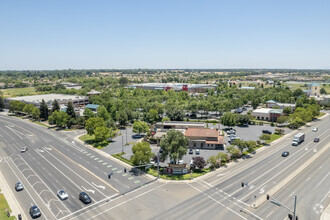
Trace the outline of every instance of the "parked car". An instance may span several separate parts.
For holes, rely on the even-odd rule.
[[[21,150],[21,153],[23,153],[27,151],[29,149],[27,147],[23,147]]]
[[[183,160],[179,160],[178,163],[179,164],[184,164],[184,161]]]
[[[231,130],[227,131],[228,136],[229,135],[234,134],[236,134],[236,131],[232,130]]]
[[[79,195],[79,199],[85,204],[91,203],[92,201],[92,200],[88,195],[87,193],[83,192],[82,191]]]
[[[142,135],[140,134],[134,134],[136,135],[132,135],[132,138],[136,139],[141,138],[142,138]]]
[[[24,189],[24,187],[22,183],[21,182],[17,182],[15,185],[15,189],[16,191],[20,191]]]
[[[315,138],[314,141],[315,142],[319,142],[321,140],[319,138]]]
[[[40,217],[41,216],[41,212],[39,208],[35,205],[31,207],[29,211],[29,213],[33,219],[36,218]]]
[[[318,131],[318,128],[316,127],[311,130],[314,132]]]
[[[282,157],[286,157],[290,154],[288,153],[290,152],[286,151],[282,153]]]
[[[62,200],[68,199],[68,194],[63,190],[59,190],[57,193],[58,197]]]
[[[200,154],[200,150],[198,149],[197,148],[195,152],[197,156],[198,155]]]
[[[189,148],[189,154],[193,154],[193,149],[191,148]]]
[[[269,130],[262,130],[262,133],[267,134],[271,134],[273,133]]]

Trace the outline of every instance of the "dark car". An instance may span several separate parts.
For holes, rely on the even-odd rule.
[[[79,195],[79,199],[85,204],[91,203],[92,201],[92,200],[88,195],[87,193],[83,192],[82,191]]]
[[[320,139],[319,138],[315,138],[314,141],[315,142],[319,142]]]
[[[272,132],[268,130],[262,130],[262,133],[267,134],[272,134]]]
[[[35,205],[31,207],[29,212],[31,216],[33,219],[36,218],[40,217],[41,216],[41,212],[39,208]]]
[[[191,147],[189,150],[189,154],[193,154],[193,149]]]
[[[288,153],[290,152],[286,151],[282,153],[282,157],[286,157],[290,154]]]
[[[160,155],[162,152],[163,154],[163,149],[161,147],[159,150]]]
[[[15,189],[16,191],[20,191],[24,189],[24,187],[22,183],[21,182],[17,182],[15,185]]]

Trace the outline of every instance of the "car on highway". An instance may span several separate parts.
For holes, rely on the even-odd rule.
[[[198,149],[195,150],[196,155],[199,155],[200,154],[200,150]]]
[[[318,128],[316,127],[311,130],[314,132],[318,131]]]
[[[31,207],[29,213],[33,219],[36,218],[40,217],[41,216],[41,212],[39,208],[35,205]]]
[[[282,153],[282,157],[286,157],[290,154],[288,153],[290,152],[286,151]]]
[[[271,134],[273,133],[269,130],[262,130],[262,133],[267,134]]]
[[[64,190],[61,190],[57,191],[57,193],[58,197],[62,200],[68,199],[68,195]]]
[[[189,154],[193,154],[193,149],[191,148],[189,148]]]
[[[88,195],[86,192],[81,192],[79,195],[79,199],[85,204],[91,203],[92,201],[92,200]]]
[[[314,141],[315,142],[319,142],[321,140],[319,138],[315,138]]]
[[[24,189],[24,187],[22,183],[21,182],[17,182],[15,185],[15,189],[16,191],[20,191]]]
[[[21,150],[21,153],[23,153],[27,151],[29,149],[27,147],[23,147]]]

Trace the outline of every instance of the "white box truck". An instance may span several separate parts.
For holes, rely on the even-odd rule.
[[[293,139],[292,144],[293,146],[297,146],[302,142],[303,142],[305,138],[305,134],[303,133],[299,133],[295,135]]]

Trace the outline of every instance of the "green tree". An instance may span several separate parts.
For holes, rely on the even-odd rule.
[[[68,114],[62,111],[57,111],[57,110],[53,112],[49,117],[49,122],[51,123],[55,123],[57,127],[61,127],[62,128],[67,126],[69,118]]]
[[[245,141],[237,139],[233,142],[233,145],[235,145],[239,148],[242,153],[243,151],[246,147]]]
[[[146,122],[136,121],[133,124],[133,132],[140,134],[141,133],[145,133],[149,131],[149,128]]]
[[[0,111],[3,111],[4,107],[5,109],[4,100],[2,96],[0,96],[0,97]]]
[[[248,148],[249,152],[255,151],[254,150],[257,146],[257,145],[256,141],[248,140],[250,141],[245,141],[245,147]]]
[[[236,123],[240,125],[242,125],[249,124],[250,120],[249,116],[247,115],[237,114],[236,117]]]
[[[231,113],[232,112],[228,112],[224,114],[220,119],[222,125],[227,126],[229,127],[237,125],[236,124],[236,118],[235,114]]]
[[[227,154],[223,152],[219,152],[217,156],[215,157],[220,160],[219,161],[219,162],[224,163],[226,163],[229,159],[228,158],[228,154]]]
[[[76,118],[76,114],[74,109],[73,104],[72,102],[68,102],[66,112],[69,116],[69,117],[74,118]]]
[[[283,112],[284,114],[288,115],[292,113],[292,109],[289,107],[284,107]]]
[[[53,100],[52,105],[51,112],[53,112],[57,110],[58,111],[60,111],[60,106],[57,100],[55,98],[54,101]]]
[[[86,122],[85,128],[87,132],[89,135],[93,135],[95,133],[95,129],[98,127],[105,127],[105,123],[103,119],[104,118],[100,118],[92,117],[94,118],[89,118]]]
[[[166,117],[163,117],[161,121],[163,122],[168,121],[170,121],[170,118],[169,118],[165,116]]]
[[[174,107],[167,109],[166,113],[169,118],[173,121],[183,121],[184,115],[184,114],[183,110],[175,107],[173,108]]]
[[[34,106],[33,104],[26,104],[23,109],[22,111],[27,114],[30,115],[31,115],[33,110]]]
[[[130,160],[135,166],[140,165],[149,164],[150,162],[151,157],[152,159],[153,154],[151,150],[150,144],[146,142],[140,142],[136,144],[132,147],[132,149],[133,155]]]
[[[304,93],[302,89],[298,88],[294,90],[293,95],[293,96],[297,97],[303,95]]]
[[[148,113],[148,121],[151,123],[153,123],[157,121],[158,119],[158,111],[155,109],[150,109]]]
[[[216,156],[210,156],[207,161],[207,163],[209,163],[210,164],[212,169],[213,169],[219,166],[218,160]]]
[[[110,129],[106,127],[102,127],[104,126],[100,127],[96,127],[94,132],[95,138],[94,140],[97,142],[102,142],[109,138],[110,136]]]
[[[269,134],[263,134],[258,138],[261,140],[268,141],[266,140],[271,140],[271,135]]]
[[[40,112],[39,108],[35,107],[34,107],[32,111],[32,115],[33,119],[38,120],[39,120]]]
[[[327,94],[326,90],[323,88],[320,89],[320,94]]]
[[[117,117],[117,121],[118,121],[120,125],[124,126],[128,120],[128,117],[126,112],[122,110],[118,112]]]
[[[129,81],[127,77],[121,77],[119,80],[119,84],[123,85],[127,85]]]
[[[186,137],[182,134],[182,132],[175,130],[170,130],[162,137],[160,142],[160,146],[163,151],[161,155],[161,159],[164,160],[168,157],[175,162],[176,164],[178,160],[182,159],[182,158],[187,152],[188,145],[188,141]]]
[[[232,160],[233,159],[240,158],[241,156],[241,151],[237,148],[236,147],[231,145],[232,146],[228,146],[227,149],[226,149],[229,154],[230,154]]]
[[[40,105],[40,118],[46,120],[47,120],[49,116],[49,112],[48,107],[43,98],[42,101]]]
[[[106,108],[103,106],[99,106],[97,109],[97,117],[103,118],[105,122],[106,121],[109,120],[111,116],[110,115]]]
[[[83,114],[87,121],[89,118],[95,117],[95,116],[94,112],[90,109],[89,108],[85,108],[85,109]]]
[[[297,117],[292,119],[291,119],[289,123],[288,127],[292,129],[297,129],[302,126],[306,124],[305,123],[301,118]]]

